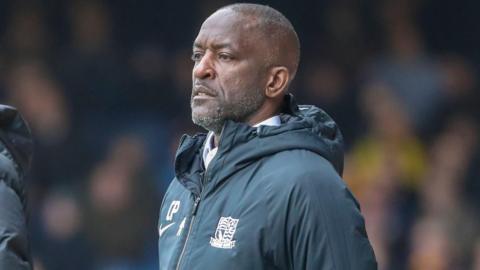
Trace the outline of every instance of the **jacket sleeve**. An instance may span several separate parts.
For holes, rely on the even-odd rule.
[[[32,269],[32,265],[30,256],[27,232],[26,203],[26,197],[24,185],[24,175],[28,171],[32,155],[33,144],[30,131],[25,121],[15,108],[4,105],[0,105],[0,269],[17,270]]]
[[[294,174],[292,181],[286,184],[283,189],[278,191],[277,201],[273,207],[272,221],[282,226],[276,226],[281,229],[275,233],[278,238],[277,245],[283,254],[277,254],[277,261],[282,261],[279,265],[289,265],[283,269],[302,270],[372,270],[377,269],[374,253],[367,236],[363,217],[361,215],[358,204],[338,174],[337,174],[329,164],[310,171],[305,171]]]
[[[31,269],[30,256],[29,258],[27,235],[25,210],[22,201],[18,195],[7,183],[17,179],[11,179],[18,177],[11,161],[3,155],[0,155],[0,184],[0,269],[7,269],[16,270]]]

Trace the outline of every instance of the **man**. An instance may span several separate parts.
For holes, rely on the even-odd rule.
[[[25,210],[26,206],[25,200],[26,196],[24,189],[23,177],[29,166],[32,154],[32,141],[30,132],[25,122],[15,109],[4,105],[0,105],[0,269],[19,270],[28,269],[32,269],[31,259],[28,252],[28,248]]]
[[[340,177],[343,167],[342,136],[336,125],[327,114],[313,106],[297,106],[287,89],[295,76],[299,60],[300,48],[298,38],[290,22],[279,12],[267,6],[252,4],[236,4],[220,8],[203,23],[193,46],[193,84],[191,104],[193,122],[207,129],[209,133],[182,137],[175,159],[175,177],[164,197],[159,218],[159,269],[376,269],[375,258],[367,237],[358,205]]]

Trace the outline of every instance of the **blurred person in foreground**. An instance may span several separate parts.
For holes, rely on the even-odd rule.
[[[193,86],[191,99],[192,119],[194,123],[208,130],[209,134],[183,135],[176,154],[175,167],[176,176],[164,197],[159,218],[159,269],[377,269],[375,257],[366,234],[364,222],[357,203],[341,178],[343,167],[342,136],[337,126],[325,112],[313,106],[296,104],[288,88],[297,71],[300,49],[298,38],[292,25],[281,13],[270,7],[256,4],[235,4],[218,9],[203,23],[193,46]]]
[[[26,208],[26,193],[24,189],[24,176],[28,169],[31,158],[33,146],[29,129],[20,114],[12,107],[0,105],[0,269],[18,270],[21,269],[31,269],[32,266],[27,239],[26,218],[25,212]]]

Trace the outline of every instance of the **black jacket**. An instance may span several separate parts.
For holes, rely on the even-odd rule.
[[[4,105],[0,105],[0,270],[17,270],[32,269],[28,245],[25,208],[26,208],[26,197],[23,180],[24,174],[28,169],[32,153],[32,142],[30,132],[25,122],[15,109]]]
[[[354,269],[359,270],[376,269],[375,257],[367,237],[363,220],[357,203],[341,178],[343,163],[342,136],[336,125],[327,114],[313,106],[296,106],[291,96],[286,96],[286,109],[281,115],[282,125],[254,128],[244,124],[227,121],[223,129],[218,151],[206,171],[203,166],[201,155],[206,135],[184,136],[177,151],[175,163],[176,178],[172,182],[162,202],[159,220],[159,261],[161,270],[172,269],[230,269]]]

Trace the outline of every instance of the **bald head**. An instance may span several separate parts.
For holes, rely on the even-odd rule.
[[[232,120],[238,122],[243,122],[254,125],[279,113],[282,107],[285,95],[296,72],[299,60],[299,43],[298,38],[290,22],[279,12],[269,7],[255,4],[236,4],[221,8],[204,21],[193,44],[192,58],[194,65],[192,72],[192,95],[191,99],[192,117],[193,122],[215,133],[218,138],[225,120]]]
[[[290,73],[290,80],[295,76],[298,67],[300,56],[300,43],[296,31],[290,22],[283,14],[271,7],[265,5],[245,3],[237,3],[220,8],[218,11],[229,10],[234,12],[243,17],[245,23],[252,24],[251,29],[257,31],[259,38],[265,42],[269,48],[267,58],[266,64],[270,66],[283,66],[287,67]]]

